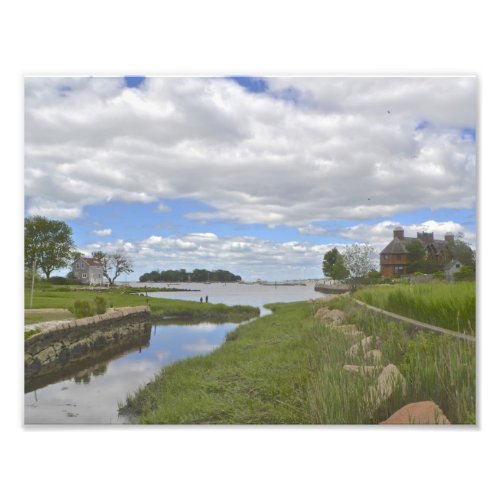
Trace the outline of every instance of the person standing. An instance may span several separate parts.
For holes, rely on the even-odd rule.
[[[208,303],[208,294],[205,298],[205,302]]]

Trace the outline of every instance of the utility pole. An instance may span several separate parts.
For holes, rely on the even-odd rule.
[[[33,307],[33,301],[34,287],[36,268],[36,262],[37,260],[35,256],[33,263],[32,274],[31,298],[30,296],[30,309],[34,308]]]

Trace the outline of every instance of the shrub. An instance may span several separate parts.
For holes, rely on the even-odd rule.
[[[85,300],[76,300],[73,306],[70,310],[76,318],[82,318],[92,316],[94,315],[94,311],[92,306],[90,302]]]
[[[106,304],[106,300],[102,297],[98,296],[96,296],[94,300],[95,304],[95,309],[97,314],[103,314],[105,313],[107,308]]]
[[[59,285],[63,285],[68,283],[68,282],[67,278],[60,276],[54,276],[49,278],[49,282],[53,284]]]

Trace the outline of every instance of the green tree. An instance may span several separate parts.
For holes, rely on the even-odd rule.
[[[475,253],[470,246],[463,239],[463,234],[459,233],[456,239],[449,246],[450,251],[452,255],[452,258],[458,260],[465,266],[471,267],[475,272],[476,261],[476,257]]]
[[[133,270],[133,266],[130,259],[122,253],[118,252],[111,254],[107,254],[101,251],[96,251],[92,253],[92,257],[100,263],[103,267],[103,274],[109,282],[110,285],[114,285],[116,278],[123,274],[130,274]]]
[[[74,250],[74,243],[72,239],[72,230],[65,222],[54,220],[50,220],[42,216],[34,216],[29,218],[25,218],[24,229],[25,255],[25,267],[30,268],[41,269],[48,280],[51,274],[55,269],[67,267],[71,261],[72,253]]]
[[[325,253],[323,261],[323,274],[327,277],[338,280],[348,278],[348,272],[344,265],[343,260],[341,253],[336,249],[338,248],[334,248]]]
[[[348,273],[349,280],[351,283],[351,288],[355,289],[363,278],[372,270],[373,266],[372,258],[373,259],[375,255],[374,248],[367,244],[354,244],[346,247],[342,255],[343,263]]]
[[[415,240],[410,242],[406,245],[406,249],[408,253],[408,273],[423,272],[425,268],[426,254],[425,248],[419,240]]]

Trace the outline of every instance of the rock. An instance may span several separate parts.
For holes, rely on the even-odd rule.
[[[361,365],[351,365],[345,364],[342,369],[351,374],[368,375],[374,374],[376,371],[380,371],[381,367],[377,366]]]
[[[368,391],[368,398],[375,406],[379,406],[384,401],[388,399],[393,394],[396,389],[401,388],[403,395],[406,393],[406,382],[403,376],[395,365],[390,364],[383,368],[382,372],[379,374],[376,386],[370,387]]]
[[[451,424],[437,404],[432,401],[423,401],[421,402],[411,403],[401,408],[394,413],[387,419],[380,424]]]
[[[341,324],[344,318],[344,314],[343,311],[334,309],[330,310],[330,309],[326,307],[321,307],[323,308],[318,309],[315,315],[315,318],[323,322],[337,325]]]
[[[365,353],[370,350],[378,348],[381,346],[381,340],[379,337],[371,336],[369,337],[364,337],[361,341],[357,343],[352,346],[347,350],[346,355],[350,357],[354,357],[359,356],[360,352]]]
[[[344,334],[344,336],[352,342],[357,342],[364,338],[364,333],[359,330],[355,324],[350,324],[346,325],[330,325],[332,329],[334,329]]]
[[[373,362],[377,364],[380,364],[382,359],[382,353],[381,351],[377,349],[372,349],[374,350],[370,350],[365,353],[365,360]]]

